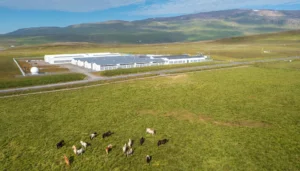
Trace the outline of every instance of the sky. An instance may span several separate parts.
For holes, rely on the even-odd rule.
[[[151,18],[174,16],[185,14],[231,9],[263,9],[286,10],[300,10],[300,0],[0,0],[0,19],[1,23],[0,28],[0,34],[7,33],[22,28],[36,27],[55,26],[63,27],[74,24],[105,21],[110,20],[123,20],[130,21]]]

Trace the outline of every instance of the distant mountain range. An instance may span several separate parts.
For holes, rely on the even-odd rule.
[[[1,36],[2,41],[8,41],[17,44],[35,44],[57,42],[82,42],[105,43],[165,43],[172,42],[193,41],[210,40],[230,37],[256,34],[291,30],[300,28],[300,10],[288,11],[260,10],[234,9],[236,10],[229,10],[209,12],[163,18],[154,18],[129,22],[119,20],[95,23],[91,23],[72,25],[65,27],[44,27],[20,29]]]

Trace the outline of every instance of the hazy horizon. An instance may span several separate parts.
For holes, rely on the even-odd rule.
[[[8,33],[22,28],[41,27],[63,27],[74,24],[109,21],[110,20],[123,20],[127,21],[140,20],[150,18],[177,16],[187,14],[214,11],[233,9],[251,9],[290,10],[300,10],[300,1],[286,0],[274,0],[254,1],[246,0],[242,2],[236,2],[234,3],[230,0],[216,0],[212,2],[207,0],[202,1],[194,0],[161,0],[117,0],[112,3],[108,0],[102,0],[98,1],[94,0],[77,0],[73,1],[69,0],[59,1],[55,2],[46,0],[30,0],[26,2],[19,0],[12,0],[8,1],[0,1],[0,7],[2,22],[2,26],[0,29],[0,34]]]

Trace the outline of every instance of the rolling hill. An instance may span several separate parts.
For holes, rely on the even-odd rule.
[[[95,23],[89,23],[72,25],[65,27],[44,27],[20,29],[1,36],[2,42],[8,41],[17,45],[46,43],[57,42],[82,42],[105,43],[166,43],[173,42],[194,41],[209,40],[225,38],[239,36],[282,31],[297,29],[300,27],[300,10],[296,11],[255,10],[239,9],[229,10],[209,12],[186,15],[174,17],[160,18],[153,18],[144,20],[132,21],[122,21],[118,20]]]

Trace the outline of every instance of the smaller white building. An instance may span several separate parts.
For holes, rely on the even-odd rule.
[[[165,61],[165,65],[178,64],[191,63],[202,62],[207,60],[209,58],[206,56],[192,56],[184,55],[181,55],[177,56],[163,56],[153,57],[156,58],[160,58],[164,60]]]

